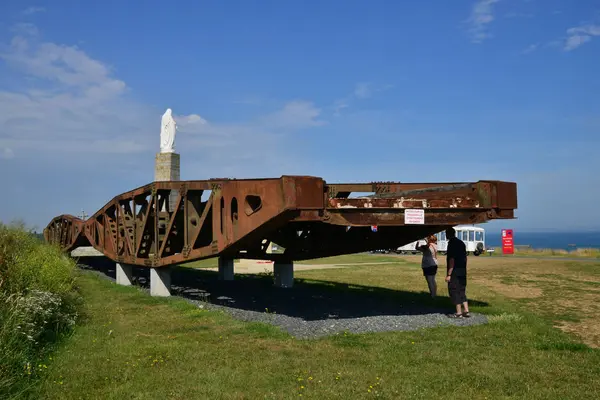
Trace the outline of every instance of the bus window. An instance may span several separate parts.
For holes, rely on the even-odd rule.
[[[479,231],[478,230],[475,234],[475,237],[476,241],[483,241],[483,233]]]
[[[445,241],[446,239],[446,235],[445,231],[444,231],[440,233],[440,239],[441,241]]]
[[[474,241],[475,239],[475,232],[473,231],[469,231],[469,241]]]
[[[467,231],[463,231],[462,233],[462,237],[463,241],[467,241],[468,239],[468,233]]]

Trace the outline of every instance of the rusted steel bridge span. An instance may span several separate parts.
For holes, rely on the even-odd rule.
[[[44,230],[45,241],[60,245],[63,250],[70,251],[81,246],[91,246],[118,263],[150,267],[160,267],[212,257],[260,259],[287,262],[387,248],[394,248],[459,224],[481,223],[495,219],[512,219],[517,205],[517,184],[512,182],[482,181],[470,183],[408,183],[386,182],[341,184],[329,184],[319,177],[299,176],[284,176],[273,179],[215,179],[200,181],[173,181],[155,182],[117,196],[85,221],[71,215],[62,215],[54,218]],[[424,220],[412,225],[405,222],[405,210],[424,210]],[[272,254],[266,251],[271,241],[284,248],[283,254]],[[352,193],[360,193],[362,197],[351,197]]]

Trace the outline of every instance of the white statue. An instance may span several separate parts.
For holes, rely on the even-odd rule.
[[[176,123],[172,116],[172,111],[169,107],[162,117],[161,122],[160,147],[161,153],[173,153],[175,148],[174,144],[177,128]]]

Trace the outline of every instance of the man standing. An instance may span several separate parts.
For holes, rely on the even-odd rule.
[[[452,228],[446,229],[446,237],[448,238],[447,257],[447,274],[445,280],[448,284],[449,295],[452,302],[456,308],[456,312],[448,316],[455,318],[470,317],[466,295],[467,273],[467,258],[466,247],[463,241],[456,237],[456,231]],[[464,313],[463,315],[461,306],[464,307]]]

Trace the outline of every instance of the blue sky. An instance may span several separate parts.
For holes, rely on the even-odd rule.
[[[117,2],[40,1],[33,3],[5,0],[0,6],[0,221],[20,218],[42,230],[52,217],[64,213],[95,212],[115,195],[152,181],[154,156],[159,149],[160,117],[167,107],[172,108],[179,126],[175,147],[182,157],[182,179],[275,177],[285,174],[316,175],[331,181],[471,181],[493,179],[516,181],[519,186],[518,220],[488,224],[489,228],[511,227],[522,231],[567,230],[600,230],[600,157],[600,74],[600,2],[588,0],[331,1],[237,1]]]

